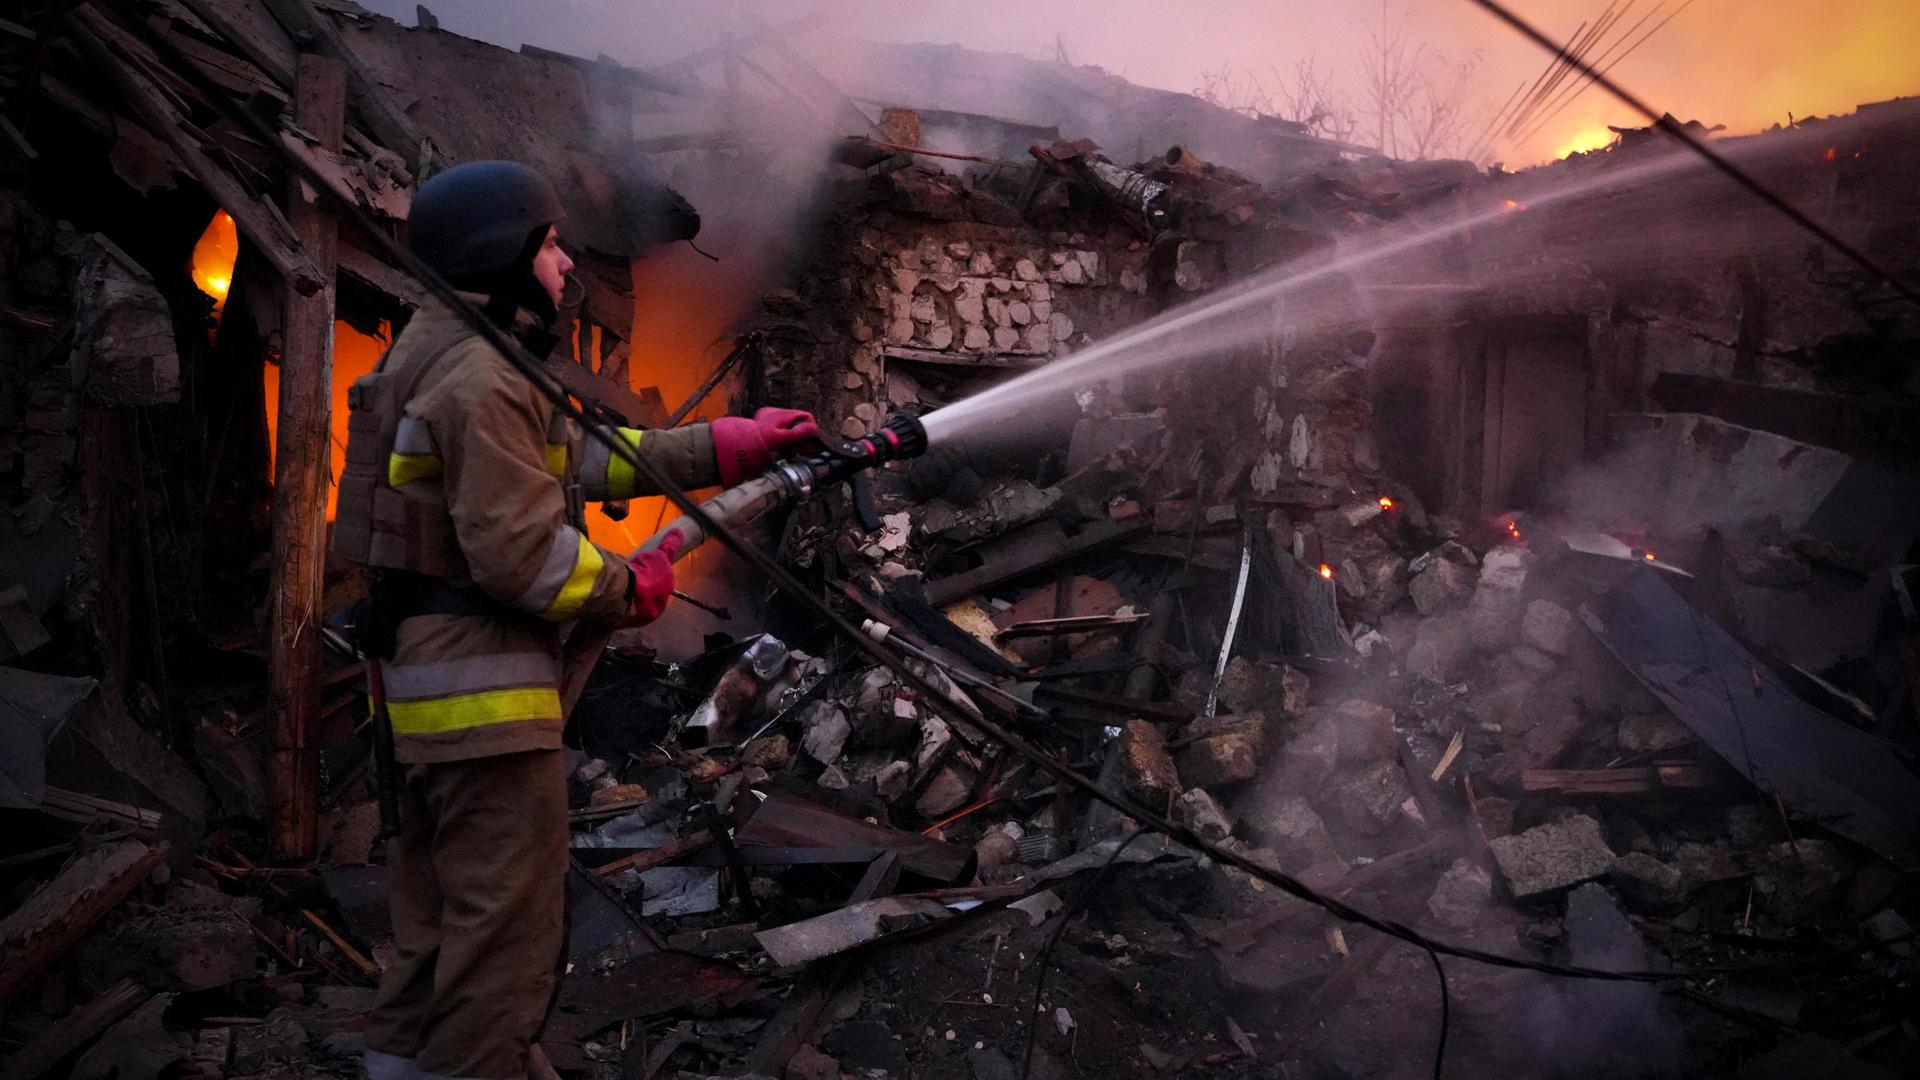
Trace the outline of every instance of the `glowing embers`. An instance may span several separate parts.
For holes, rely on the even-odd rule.
[[[1508,212],[1515,212],[1524,211],[1528,209],[1526,205],[1510,198],[1502,200],[1501,206]]]
[[[190,260],[190,273],[195,286],[214,300],[214,315],[216,319],[220,316],[232,284],[232,276],[238,252],[238,240],[235,222],[225,211],[217,211],[193,248]]]
[[[1379,508],[1384,511],[1389,511],[1395,508],[1395,503],[1391,497],[1382,495],[1377,501]]]
[[[1327,580],[1332,580],[1335,572],[1332,566],[1326,563],[1321,563],[1318,568],[1319,576]]]

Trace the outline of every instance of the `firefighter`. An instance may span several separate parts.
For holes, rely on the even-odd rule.
[[[517,1078],[526,1075],[529,1050],[553,995],[562,939],[568,820],[561,684],[562,628],[578,621],[639,625],[660,616],[673,591],[672,548],[624,558],[589,541],[580,516],[581,503],[654,494],[628,461],[590,440],[479,334],[447,307],[430,302],[415,315],[373,373],[354,383],[333,543],[335,553],[375,571],[366,651],[379,660],[398,773],[400,830],[387,849],[395,946],[366,1029],[365,1075],[375,1080],[427,1077]],[[411,209],[408,243],[494,323],[543,355],[572,262],[556,241],[562,206],[543,177],[522,164],[493,160],[456,166],[422,184]],[[683,488],[736,484],[769,467],[780,453],[817,442],[815,420],[803,411],[762,409],[752,418],[725,418],[666,431],[617,430],[627,446]]]

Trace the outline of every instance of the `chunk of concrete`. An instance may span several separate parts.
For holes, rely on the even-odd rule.
[[[1412,578],[1409,589],[1417,609],[1422,615],[1430,616],[1463,607],[1473,593],[1476,579],[1473,570],[1448,558],[1431,558]]]
[[[1853,870],[1852,863],[1835,844],[1821,839],[1805,838],[1768,847],[1753,880],[1756,901],[1768,914],[1781,923],[1791,925],[1806,922],[1838,902],[1844,895]]]
[[[1612,869],[1617,857],[1607,844],[1597,820],[1575,813],[1563,819],[1489,841],[1489,850],[1511,894],[1518,900],[1549,894],[1605,875]]]
[[[1280,800],[1257,821],[1249,821],[1248,826],[1260,843],[1272,849],[1283,864],[1294,868],[1344,862],[1324,821],[1307,800],[1298,796],[1291,796]]]
[[[923,789],[914,806],[916,812],[923,818],[932,819],[941,817],[957,809],[964,804],[972,789],[973,778],[958,766],[948,765],[938,770]]]
[[[803,719],[802,750],[811,758],[825,764],[831,764],[838,760],[844,749],[852,730],[851,723],[844,711],[830,702],[818,702],[810,707]]]
[[[1544,653],[1556,656],[1566,656],[1569,650],[1573,618],[1567,609],[1549,600],[1535,599],[1527,604],[1521,623],[1521,638],[1524,643]]]
[[[1463,858],[1456,860],[1441,877],[1427,903],[1428,911],[1437,922],[1450,927],[1464,929],[1475,925],[1485,918],[1492,906],[1492,879],[1487,870],[1477,863]]]
[[[1323,722],[1330,723],[1337,733],[1339,762],[1343,767],[1357,768],[1396,758],[1400,742],[1394,730],[1394,711],[1374,702],[1363,699],[1352,699],[1337,706]]]
[[[1259,739],[1247,731],[1234,731],[1198,739],[1181,750],[1178,773],[1193,785],[1210,788],[1239,783],[1253,779],[1259,772]]]
[[[1465,618],[1458,615],[1448,614],[1440,617],[1422,620],[1416,631],[1414,643],[1407,653],[1405,665],[1407,671],[1435,682],[1449,684],[1460,681],[1473,654],[1474,643]]]
[[[1125,725],[1112,750],[1118,759],[1122,787],[1129,797],[1149,808],[1158,810],[1167,807],[1182,789],[1181,775],[1159,729],[1145,720],[1133,719]]]
[[[1492,666],[1492,670],[1496,684],[1501,686],[1516,685],[1536,685],[1554,672],[1556,664],[1553,658],[1540,650],[1524,644],[1508,650],[1495,657]]]
[[[1205,789],[1195,787],[1182,794],[1175,807],[1177,821],[1204,839],[1216,842],[1224,840],[1231,834],[1232,824],[1227,812]]]
[[[1608,878],[1635,909],[1658,915],[1671,915],[1684,907],[1690,895],[1685,876],[1680,869],[1646,853],[1637,851],[1626,854],[1615,861]]]
[[[1336,821],[1354,833],[1369,837],[1383,834],[1403,819],[1413,794],[1402,767],[1397,760],[1377,764],[1340,781],[1326,791],[1321,804],[1330,807]]]
[[[739,760],[744,765],[757,765],[771,772],[787,765],[793,758],[791,744],[784,734],[773,734],[750,741],[741,748]]]

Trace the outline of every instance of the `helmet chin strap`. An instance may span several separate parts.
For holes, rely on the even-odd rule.
[[[519,256],[506,268],[483,275],[474,275],[461,285],[488,296],[482,312],[490,322],[507,332],[516,334],[533,354],[545,357],[560,340],[553,330],[559,309],[545,287],[533,274],[533,261],[544,241],[548,226],[542,225],[531,233]],[[522,331],[515,328],[522,309],[535,317],[535,327]]]

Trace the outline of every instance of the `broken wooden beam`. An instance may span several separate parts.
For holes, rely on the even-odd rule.
[[[1049,619],[1037,619],[1012,624],[995,633],[995,640],[1011,640],[1030,637],[1080,634],[1099,630],[1125,628],[1147,620],[1149,614],[1142,612],[1124,614],[1071,616]]]
[[[165,859],[170,846],[163,840],[150,845],[140,840],[124,839],[93,848],[79,856],[0,923],[0,1011],[51,966],[86,933],[120,903]]]
[[[627,870],[643,872],[663,866],[708,846],[714,841],[710,831],[698,831],[666,844],[632,854],[594,868],[593,875],[603,878],[611,877]]]
[[[943,608],[956,601],[979,593],[1022,575],[1050,568],[1060,563],[1144,530],[1147,524],[1142,521],[1095,523],[1063,541],[1054,536],[1036,536],[1033,543],[1023,544],[1015,540],[1003,554],[973,570],[932,581],[926,584],[926,600],[936,608]]]
[[[308,0],[264,0],[266,7],[296,43],[307,37],[320,52],[344,65],[351,87],[353,108],[376,141],[401,157],[413,171],[416,182],[423,182],[436,160],[436,150],[401,109],[383,92],[371,70],[355,55],[329,17],[318,11]]]
[[[96,10],[81,8],[69,13],[70,39],[95,70],[107,76],[145,126],[168,147],[182,168],[205,188],[214,201],[233,218],[239,230],[299,294],[311,295],[331,282],[303,252],[302,245],[285,218],[267,201],[258,199],[208,156],[197,133],[160,89],[136,73],[135,65],[116,54],[105,42],[117,38],[121,32]]]
[[[303,909],[301,913],[303,917],[357,967],[365,974],[379,976],[380,968],[363,953],[347,941],[315,912],[309,909]]]
[[[628,423],[647,428],[660,427],[666,416],[664,402],[658,390],[650,387],[644,393],[636,393],[622,382],[608,378],[556,351],[543,362],[543,368],[567,393],[591,405],[603,406],[620,414]]]
[[[1697,790],[1714,786],[1713,772],[1697,763],[1647,766],[1588,769],[1527,769],[1521,773],[1522,790],[1529,793],[1553,793],[1573,796],[1638,795],[1674,790]]]
[[[158,832],[163,817],[159,812],[48,785],[43,791],[39,810],[52,816],[85,825],[104,821],[145,833]]]
[[[756,846],[803,846],[841,848],[864,847],[897,853],[902,869],[930,880],[950,884],[969,878],[975,865],[971,849],[856,819],[820,805],[783,793],[776,793],[760,804],[746,823],[735,830],[734,838],[743,850]]]
[[[288,861],[307,860],[317,851],[319,756],[312,735],[319,717],[321,640],[331,444],[332,359],[338,231],[334,217],[296,180],[288,181],[289,220],[326,285],[307,296],[291,290],[286,295],[280,369],[272,509],[272,580],[268,700],[273,721],[271,840],[277,856]],[[347,70],[337,59],[309,51],[296,58],[296,121],[325,152],[338,154],[344,141]]]
[[[390,266],[378,257],[355,246],[349,241],[339,245],[336,253],[338,269],[349,274],[381,293],[407,306],[418,309],[424,303],[427,295],[424,289],[407,274]]]
[[[98,994],[10,1055],[5,1068],[0,1070],[0,1080],[34,1080],[52,1072],[56,1067],[148,1000],[153,994],[127,977]]]
[[[985,351],[945,351],[894,345],[885,347],[882,352],[886,359],[951,366],[1001,368],[1030,368],[1044,365],[1049,358],[1046,354],[1036,353]]]
[[[1047,684],[1035,689],[1035,698],[1053,699],[1118,716],[1138,716],[1178,723],[1194,720],[1194,710],[1169,703],[1155,702],[1132,697],[1081,688]]]
[[[210,30],[242,55],[260,71],[290,95],[294,86],[294,72],[279,60],[279,56],[264,42],[256,40],[227,18],[218,6],[208,0],[177,0],[181,5]]]

